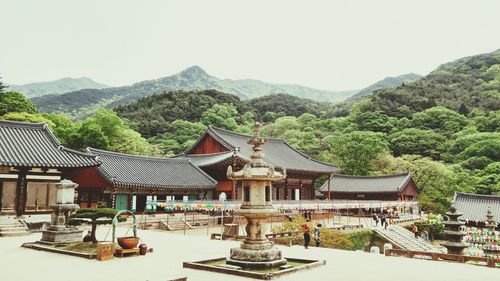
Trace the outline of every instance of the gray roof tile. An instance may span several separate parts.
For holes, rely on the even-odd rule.
[[[271,138],[267,138],[267,143],[262,146],[264,154],[264,161],[276,167],[284,167],[289,170],[324,173],[330,173],[339,172],[338,166],[322,162],[311,158],[295,149],[282,139]],[[206,132],[216,139],[232,152],[236,152],[236,156],[245,161],[250,161],[250,155],[253,147],[246,142],[253,136],[238,133],[210,126]],[[213,160],[214,165],[221,155],[219,156],[209,157],[205,157],[204,164],[207,165]],[[189,154],[190,150],[187,150],[188,157],[194,156]]]
[[[464,214],[459,218],[460,220],[479,221],[485,221],[488,208],[490,208],[494,216],[494,220],[498,223],[500,223],[500,196],[486,195],[464,193],[456,192],[453,201],[453,206],[458,210],[456,211]]]
[[[399,192],[411,178],[410,173],[404,173],[400,174],[395,174],[379,176],[360,176],[338,175],[331,175],[330,190],[333,192],[363,192],[367,193],[374,192],[381,192],[385,193],[394,192]],[[328,192],[328,180],[321,186],[320,190],[323,192]]]
[[[102,163],[97,169],[105,179],[117,187],[135,187],[165,189],[210,189],[214,188],[217,182],[199,168],[192,164],[189,159],[183,158],[163,158],[155,157],[137,156],[113,152],[95,149],[87,147],[87,151],[94,155],[97,155]]]
[[[47,123],[29,123],[14,121],[10,121],[0,120],[0,166],[6,166],[52,168],[85,167],[100,165],[94,156],[66,148],[62,146],[49,129]]]

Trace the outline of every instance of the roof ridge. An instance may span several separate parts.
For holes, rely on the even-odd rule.
[[[334,164],[327,163],[313,158],[300,151],[297,149],[296,149],[285,140],[283,140],[284,144],[286,145],[293,150],[309,160],[325,165],[338,168],[340,170],[339,166]]]
[[[218,130],[226,133],[242,137],[251,138],[255,137],[253,135],[249,135],[242,133],[236,132],[221,128],[211,125],[208,126],[208,127],[214,130]],[[267,137],[263,137],[268,140],[285,142],[285,140],[281,138]]]
[[[10,127],[29,128],[45,129],[44,128],[45,126],[49,124],[46,122],[40,122],[34,123],[30,122],[26,122],[11,120],[0,120],[0,126],[5,125],[10,125]]]
[[[121,157],[125,158],[138,159],[148,160],[152,161],[156,161],[175,162],[173,161],[180,162],[190,162],[190,159],[181,157],[177,158],[159,157],[154,156],[134,155],[116,152],[99,149],[91,148],[92,147],[87,147],[87,151],[88,151],[92,154],[97,154],[97,156],[105,155]]]
[[[66,146],[61,145],[60,148],[62,150],[64,150],[73,153],[78,154],[82,156],[88,157],[93,159],[97,159],[97,156],[93,155],[80,151],[65,147]]]
[[[472,193],[460,192],[456,192],[454,193],[458,195],[458,194],[466,196],[477,197],[483,197],[496,199],[500,199],[500,196],[496,195],[477,194]]]
[[[385,178],[403,176],[409,176],[410,174],[410,172],[403,172],[405,173],[392,174],[388,174],[377,176],[376,175],[370,176],[365,176],[347,175],[337,174],[333,174],[332,177],[336,177],[353,178],[365,179],[376,178]]]
[[[213,156],[227,154],[234,154],[234,152],[232,151],[225,151],[223,152],[210,153],[198,154],[183,154],[186,158],[187,156],[191,157],[196,157]],[[177,156],[179,156],[178,154]]]

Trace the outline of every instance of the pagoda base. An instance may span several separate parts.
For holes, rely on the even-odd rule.
[[[243,268],[276,268],[286,264],[288,262],[282,256],[281,251],[275,247],[272,247],[268,249],[261,249],[257,250],[240,248],[232,248],[230,254],[230,258],[225,259],[227,264],[240,266]]]
[[[42,238],[39,242],[47,244],[54,243],[56,244],[61,243],[80,242],[82,241],[83,231],[77,228],[65,228],[67,227],[59,228],[55,227],[53,228],[50,227],[46,230],[42,230]]]
[[[449,254],[462,255],[464,250],[464,249],[468,247],[468,245],[463,242],[457,242],[447,241],[440,244],[446,248],[447,248],[447,253]]]

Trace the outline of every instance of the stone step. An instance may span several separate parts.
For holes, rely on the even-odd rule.
[[[31,234],[25,230],[21,231],[16,231],[0,232],[0,237],[8,237],[21,236],[25,236]]]
[[[21,231],[26,231],[26,228],[24,227],[0,227],[0,232],[4,232]]]
[[[0,221],[0,226],[7,225],[22,225],[22,223],[18,221]]]

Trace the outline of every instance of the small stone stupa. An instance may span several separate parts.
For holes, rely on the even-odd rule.
[[[79,185],[69,180],[63,180],[55,184],[57,189],[56,194],[56,204],[53,204],[49,207],[52,209],[51,222],[49,227],[42,231],[42,239],[38,242],[47,244],[56,243],[64,243],[81,241],[83,231],[76,227],[66,226],[70,213],[71,213],[79,209],[79,205],[74,204],[74,195],[75,189]]]
[[[483,247],[483,251],[486,257],[491,258],[496,258],[500,257],[500,246],[499,241],[498,232],[496,232],[496,223],[494,219],[494,216],[491,210],[491,208],[489,208],[486,217],[487,217],[486,224],[487,229],[485,245]]]
[[[263,158],[264,154],[261,146],[268,141],[260,136],[260,130],[262,126],[257,122],[254,127],[255,135],[248,140],[248,144],[253,145],[250,164],[246,164],[242,170],[235,172],[230,165],[227,170],[227,175],[229,179],[240,181],[242,182],[242,200],[240,209],[236,210],[235,213],[245,217],[247,221],[246,229],[246,237],[239,248],[231,248],[230,257],[225,261],[229,264],[240,266],[244,268],[272,268],[281,266],[287,263],[283,257],[281,252],[265,235],[265,225],[269,217],[278,211],[273,208],[271,195],[272,187],[272,181],[283,180],[286,176],[286,171],[283,167],[283,172],[276,171],[272,165],[264,163]]]
[[[458,221],[458,217],[462,216],[462,213],[458,213],[455,207],[451,207],[449,212],[445,214],[449,219],[442,223],[445,225],[444,236],[448,240],[440,244],[446,248],[447,248],[448,254],[462,255],[464,249],[468,247],[467,243],[463,242],[463,237],[465,236],[465,232],[461,231],[460,228],[465,225],[466,222]]]

